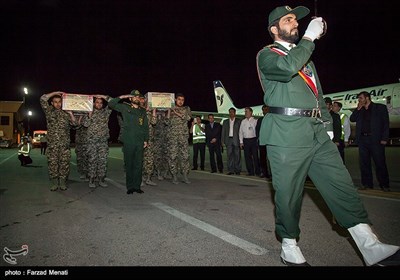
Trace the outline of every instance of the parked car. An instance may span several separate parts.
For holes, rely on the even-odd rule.
[[[12,145],[12,140],[10,139],[5,138],[0,136],[0,148],[10,148]]]

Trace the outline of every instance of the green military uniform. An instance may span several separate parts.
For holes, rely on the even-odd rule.
[[[149,129],[148,120],[146,114],[146,110],[140,107],[135,108],[125,103],[119,103],[120,98],[114,98],[109,100],[108,107],[121,113],[123,121],[122,130],[123,128],[122,136],[124,159],[126,170],[126,186],[128,190],[140,190],[140,186],[142,181],[143,148],[144,142],[147,142],[149,138]]]
[[[340,225],[346,228],[352,227],[360,223],[369,223],[368,217],[348,171],[343,164],[335,144],[331,141],[327,132],[332,130],[332,120],[326,108],[322,95],[322,89],[314,66],[310,59],[315,46],[313,42],[303,39],[296,46],[290,50],[277,43],[261,50],[257,56],[257,65],[261,84],[264,90],[264,103],[271,107],[297,108],[304,109],[321,108],[322,117],[309,117],[275,113],[266,114],[262,122],[260,134],[260,145],[267,145],[267,151],[271,166],[276,207],[276,233],[283,238],[298,238],[300,233],[299,222],[303,190],[307,175],[311,178]],[[315,84],[318,90],[317,97],[298,73],[305,65],[307,70],[315,80]]]

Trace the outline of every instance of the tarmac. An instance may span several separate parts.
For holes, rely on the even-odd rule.
[[[207,155],[206,171],[191,171],[189,175],[190,184],[181,183],[173,185],[170,180],[156,181],[157,186],[145,186],[143,194],[126,195],[121,147],[111,147],[108,161],[107,188],[90,189],[87,182],[80,180],[76,168],[75,152],[72,148],[71,169],[68,184],[69,190],[50,192],[46,158],[37,148],[32,151],[33,164],[28,167],[21,167],[17,158],[17,149],[0,149],[0,249],[8,249],[15,252],[20,251],[20,255],[15,255],[15,265],[7,262],[4,253],[0,266],[5,271],[15,269],[21,273],[28,273],[28,269],[39,268],[57,268],[61,271],[67,269],[72,275],[75,267],[87,268],[100,267],[106,268],[171,267],[270,267],[284,267],[279,258],[280,244],[274,232],[274,210],[272,181],[260,178],[245,176],[245,171],[239,176],[210,172]],[[364,263],[347,231],[336,224],[327,206],[311,182],[306,182],[300,222],[301,233],[299,244],[308,262],[315,267],[363,267]],[[384,192],[379,189],[369,190],[358,190],[376,232],[383,242],[400,245],[400,196],[399,147],[388,147],[386,151],[392,192]],[[346,165],[357,187],[360,180],[357,147],[346,148]]]

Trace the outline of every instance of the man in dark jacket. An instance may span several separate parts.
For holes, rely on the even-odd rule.
[[[217,166],[220,173],[223,173],[223,165],[221,147],[221,136],[222,126],[218,123],[214,123],[214,114],[209,114],[208,117],[209,123],[205,126],[206,142],[207,147],[208,145],[209,152],[211,169],[211,173],[217,172]],[[217,165],[215,162],[215,157],[216,155]]]
[[[359,103],[357,108],[350,117],[350,121],[356,122],[356,142],[359,148],[359,152],[361,176],[361,182],[363,186],[363,189],[369,188],[373,189],[373,180],[371,162],[371,156],[374,161],[376,170],[376,174],[380,187],[384,191],[390,191],[389,184],[389,177],[386,163],[385,152],[385,146],[387,143],[389,135],[389,117],[387,108],[385,105],[372,102],[370,97],[370,93],[363,91],[358,94],[358,99]]]

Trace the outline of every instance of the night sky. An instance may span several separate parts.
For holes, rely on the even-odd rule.
[[[95,1],[81,0],[1,0],[0,18],[1,30],[1,59],[0,100],[22,100],[23,87],[28,87],[30,94],[27,99],[27,104],[34,112],[31,122],[32,129],[41,129],[45,126],[44,116],[40,108],[39,99],[42,94],[58,90],[71,93],[91,94],[96,93],[107,94],[114,97],[128,93],[133,89],[138,89],[143,93],[150,91],[179,92],[186,95],[186,103],[192,110],[207,111],[216,111],[212,80],[221,80],[237,107],[261,105],[263,95],[257,76],[255,58],[259,49],[273,42],[267,31],[268,14],[274,7],[288,4],[293,8],[299,5],[307,6],[311,11],[309,16],[299,21],[301,36],[315,12],[315,1],[201,0],[99,0]],[[397,11],[389,1],[338,1],[318,0],[317,11],[328,23],[328,34],[316,42],[316,49],[313,56],[324,92],[328,93],[397,82],[400,77],[400,36]]]

